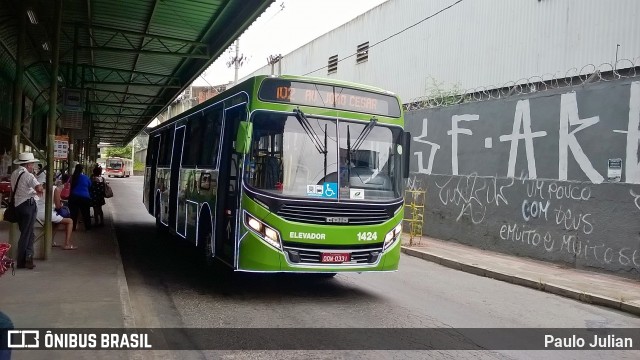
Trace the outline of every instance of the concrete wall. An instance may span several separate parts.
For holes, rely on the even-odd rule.
[[[427,203],[423,233],[430,236],[503,252],[563,263],[580,268],[592,268],[640,279],[640,81],[624,80],[550,91],[505,99],[463,104],[443,108],[419,110],[405,113],[407,128],[412,134],[412,176],[408,181],[408,189],[427,189]],[[621,159],[618,170],[615,160],[609,168],[609,159]],[[622,174],[616,179],[616,170]]]

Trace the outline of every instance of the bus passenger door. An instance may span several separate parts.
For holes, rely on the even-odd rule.
[[[241,157],[233,150],[233,143],[235,140],[239,121],[246,119],[246,104],[242,104],[225,110],[225,120],[224,139],[220,159],[220,167],[218,184],[217,205],[215,248],[215,254],[229,264],[235,266],[234,262],[236,247],[236,230],[237,219],[241,218],[238,213],[240,188],[240,167]]]
[[[176,129],[174,138],[173,151],[171,160],[170,177],[169,208],[169,215],[168,224],[170,229],[175,230],[176,228],[176,221],[177,207],[178,193],[180,190],[179,178],[183,148],[183,143],[185,132],[185,125]]]
[[[156,180],[156,172],[157,164],[160,142],[160,135],[155,135],[150,141],[148,148],[147,164],[146,164],[149,168],[145,178],[146,183],[145,187],[147,190],[146,196],[147,196],[148,211],[151,215],[155,216]]]

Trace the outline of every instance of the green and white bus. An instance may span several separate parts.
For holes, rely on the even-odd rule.
[[[298,272],[334,274],[338,272],[390,271],[398,269],[403,213],[403,183],[408,174],[409,134],[404,131],[403,111],[397,96],[384,90],[345,82],[294,76],[255,76],[151,130],[145,173],[143,202],[161,230],[195,244],[208,261],[219,261],[237,271],[260,272]]]

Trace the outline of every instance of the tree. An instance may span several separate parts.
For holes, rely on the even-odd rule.
[[[439,82],[434,78],[430,76],[431,85],[426,88],[427,95],[426,97],[431,106],[448,106],[461,103],[465,101],[464,91],[461,89],[459,84],[455,84],[451,86],[446,86],[444,82]]]
[[[124,147],[113,147],[107,148],[105,153],[107,157],[114,157],[131,158],[132,156],[132,149],[131,145],[128,145]]]

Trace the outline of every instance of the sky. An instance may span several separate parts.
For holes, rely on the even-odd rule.
[[[243,34],[240,38],[239,54],[244,55],[244,62],[239,71],[239,79],[266,65],[268,55],[285,55],[326,33],[346,23],[387,0],[276,0]],[[214,86],[228,83],[234,80],[234,67],[229,68],[226,63],[230,61],[235,54],[235,49],[233,45],[203,73],[193,84],[197,86]]]

